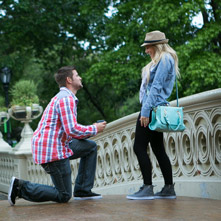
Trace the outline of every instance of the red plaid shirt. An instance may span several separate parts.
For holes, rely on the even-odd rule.
[[[78,100],[74,94],[69,90],[65,87],[62,87],[57,95],[51,99],[43,114],[38,126],[33,135],[32,142],[32,151],[34,162],[38,164],[42,164],[63,159],[68,158],[74,154],[70,148],[69,150],[69,143],[72,138],[81,139],[87,138],[93,136],[97,134],[97,129],[95,125],[85,126],[81,125],[77,123],[77,106]]]

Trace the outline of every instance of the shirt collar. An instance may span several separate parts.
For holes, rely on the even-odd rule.
[[[78,101],[78,99],[72,91],[65,87],[61,87],[60,90],[61,91],[65,91],[71,95],[77,103]]]

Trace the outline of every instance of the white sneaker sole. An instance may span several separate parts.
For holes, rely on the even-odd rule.
[[[125,198],[132,200],[153,200],[156,198],[154,196],[144,197],[136,197],[128,196]]]
[[[74,197],[74,200],[88,200],[101,199],[104,197],[100,196],[94,196],[92,197]]]
[[[10,186],[8,194],[8,201],[12,207],[13,205],[14,207],[14,204],[11,200],[11,196],[14,183],[14,182],[16,178],[16,177],[13,176],[11,180]]]

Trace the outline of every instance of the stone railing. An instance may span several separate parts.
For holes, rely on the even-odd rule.
[[[221,160],[221,89],[216,89],[179,99],[179,104],[184,107],[184,119],[187,129],[181,133],[164,133],[165,148],[171,160],[176,191],[177,195],[208,198],[221,199],[221,168],[220,164]],[[133,151],[133,145],[135,133],[135,126],[138,113],[135,113],[108,124],[104,132],[93,138],[97,143],[98,147],[97,167],[94,188],[102,194],[127,194],[132,192],[138,188],[142,183],[142,177],[136,157]],[[7,192],[12,175],[35,182],[51,185],[50,177],[43,170],[40,166],[33,163],[31,149],[29,153],[21,151],[4,146],[3,142],[0,137],[0,191]],[[153,184],[157,185],[154,189],[159,190],[163,185],[163,178],[157,162],[151,148],[148,148],[153,168]],[[71,161],[73,186],[77,173],[79,160]],[[175,106],[177,101],[172,101],[170,105]]]

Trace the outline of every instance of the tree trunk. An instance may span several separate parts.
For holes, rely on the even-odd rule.
[[[102,116],[104,119],[106,118],[104,113],[102,109],[98,104],[96,101],[96,99],[94,99],[89,91],[85,85],[85,83],[83,88],[87,95],[88,95],[89,99],[92,103]]]

